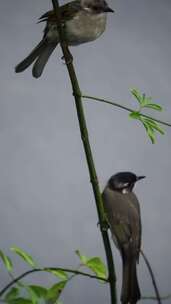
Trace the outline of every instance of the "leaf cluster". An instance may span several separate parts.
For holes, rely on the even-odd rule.
[[[149,117],[143,113],[142,114],[142,110],[147,108],[150,109],[161,112],[163,110],[161,106],[162,105],[157,104],[153,102],[152,97],[147,97],[146,94],[142,94],[135,88],[131,90],[131,93],[137,101],[139,105],[139,107],[138,111],[132,111],[129,115],[130,118],[135,119],[136,119],[142,123],[146,131],[148,136],[153,144],[156,142],[156,132],[158,132],[163,135],[164,135],[164,131],[159,124],[153,118]]]
[[[15,287],[11,287],[0,300],[8,304],[55,304],[60,304],[62,303],[59,299],[64,289],[69,281],[74,277],[79,274],[78,271],[81,267],[85,267],[96,275],[101,283],[103,278],[107,280],[107,273],[105,265],[99,257],[88,257],[82,254],[77,249],[76,254],[80,258],[80,263],[76,270],[72,270],[74,274],[70,275],[67,272],[57,268],[52,269],[48,268],[42,268],[42,270],[55,276],[58,280],[52,286],[48,287],[43,286],[39,285],[31,285],[24,282],[20,280],[15,282]],[[30,266],[31,266],[33,270],[37,268],[37,263],[33,260],[32,256],[20,248],[14,246],[9,249],[21,258],[25,262]],[[5,254],[1,249],[0,251],[0,258],[9,274],[14,279],[12,274],[13,268],[13,264],[11,258]]]

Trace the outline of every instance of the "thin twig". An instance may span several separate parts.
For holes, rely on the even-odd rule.
[[[30,274],[38,272],[59,271],[58,270],[64,271],[69,273],[73,273],[75,275],[80,275],[95,279],[105,281],[103,282],[108,282],[108,280],[104,278],[99,277],[91,274],[76,270],[68,269],[69,268],[53,267],[47,267],[45,268],[38,268],[32,269],[28,271],[27,271],[20,275],[15,278],[0,291],[0,297],[12,286],[15,284],[16,284],[23,278]]]
[[[19,286],[17,287],[25,287],[25,285],[19,280],[19,282],[18,280],[16,284]],[[14,279],[15,281],[15,278],[13,274],[9,272],[8,273],[8,274],[13,282]]]
[[[158,301],[158,304],[162,304],[160,295],[159,290],[157,286],[157,285],[153,271],[149,261],[148,260],[146,256],[142,250],[140,250],[142,256],[149,271],[152,281],[152,282],[156,296],[156,300]]]
[[[152,296],[144,296],[140,298],[143,300],[152,300],[156,301],[158,299],[156,297]],[[168,295],[164,296],[161,296],[160,299],[162,300],[167,300],[171,298],[171,294]]]
[[[135,110],[122,105],[118,103],[109,101],[105,99],[100,98],[86,95],[82,95],[82,98],[87,99],[93,100],[96,101],[101,102],[112,105],[116,107],[120,108],[129,112],[134,112]],[[161,124],[166,126],[171,127],[171,123],[165,122],[148,115],[140,113],[140,115],[146,118],[151,119]]]
[[[64,27],[61,24],[61,19],[58,0],[52,0],[53,7],[56,14],[58,25],[58,29],[60,41],[60,45],[62,50],[72,87],[73,94],[75,101],[75,103],[81,136],[82,140],[90,176],[90,180],[92,184],[96,205],[99,221],[100,228],[104,245],[106,255],[109,277],[111,301],[112,304],[116,304],[117,300],[116,293],[116,278],[112,252],[109,239],[108,232],[104,228],[105,215],[104,214],[104,208],[99,186],[98,180],[94,163],[93,157],[89,140],[89,137],[87,128],[81,96],[81,92],[78,81],[73,64],[73,58],[68,48],[68,46],[65,40],[65,24]]]

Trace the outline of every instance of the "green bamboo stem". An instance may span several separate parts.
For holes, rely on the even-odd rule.
[[[104,212],[104,208],[101,195],[97,176],[90,144],[89,139],[88,133],[81,96],[81,92],[75,71],[73,64],[73,60],[67,45],[65,41],[65,34],[63,28],[61,24],[61,19],[58,0],[52,0],[53,7],[55,11],[58,22],[58,28],[60,40],[60,43],[63,53],[67,68],[71,83],[76,107],[79,124],[80,131],[85,153],[91,182],[94,194],[96,205],[99,221],[100,228],[104,245],[106,255],[109,277],[111,301],[112,304],[116,304],[117,300],[116,293],[116,280],[115,271],[110,243],[107,231],[104,228],[105,216]]]
[[[96,101],[101,102],[112,105],[113,106],[120,108],[129,112],[134,112],[135,110],[128,107],[122,105],[118,103],[107,100],[102,98],[91,96],[86,95],[82,95],[82,98],[87,99],[93,100]],[[161,120],[160,120],[148,115],[140,113],[140,115],[146,118],[151,119],[161,124],[166,126],[171,127],[171,124],[167,122],[165,122]]]

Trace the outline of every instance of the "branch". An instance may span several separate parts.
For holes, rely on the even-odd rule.
[[[0,291],[0,297],[12,286],[17,283],[23,278],[30,274],[38,272],[46,272],[55,270],[59,270],[64,271],[69,273],[73,273],[75,275],[80,275],[95,279],[101,280],[105,282],[108,282],[108,280],[104,278],[99,277],[94,275],[76,270],[72,270],[72,269],[57,267],[59,268],[53,267],[48,267],[44,268],[38,268],[32,269],[28,271],[27,271],[15,278],[1,290]]]
[[[144,296],[140,298],[143,300],[152,300],[156,301],[158,299],[156,297],[150,296]],[[168,294],[170,295],[160,297],[161,300],[167,300],[171,298],[171,294]]]
[[[142,256],[149,271],[152,281],[152,282],[156,296],[156,298],[155,298],[158,302],[158,304],[162,304],[160,295],[157,285],[153,271],[151,266],[146,256],[142,250],[140,250]],[[147,299],[146,296],[145,298]]]
[[[112,105],[116,107],[120,108],[129,112],[134,112],[135,110],[122,105],[115,102],[108,101],[108,100],[96,97],[86,95],[82,95],[82,98],[87,99],[93,100],[96,101],[101,102]],[[158,119],[154,118],[151,116],[144,114],[141,113],[141,117],[142,115],[143,117],[151,119],[161,124],[166,126],[171,127],[171,124],[167,122],[162,121]]]
[[[81,96],[81,92],[75,71],[73,64],[73,58],[68,48],[68,46],[65,40],[65,34],[64,30],[66,26],[61,24],[61,19],[58,0],[52,0],[53,7],[56,14],[58,25],[58,29],[60,41],[60,46],[61,46],[67,68],[71,83],[73,92],[79,125],[81,136],[83,143],[85,153],[90,176],[90,180],[92,184],[96,205],[102,237],[104,245],[106,255],[109,277],[111,301],[112,304],[116,304],[117,300],[116,299],[116,280],[115,271],[112,253],[108,234],[106,230],[103,226],[104,226],[105,216],[104,212],[104,208],[99,186],[91,148],[89,140],[87,127],[84,112]]]

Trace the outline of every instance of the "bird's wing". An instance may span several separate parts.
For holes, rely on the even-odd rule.
[[[60,7],[61,21],[64,22],[73,18],[77,12],[81,9],[80,1],[78,0],[76,0],[68,3]],[[49,21],[52,22],[57,22],[57,20],[56,15],[54,10],[50,10],[52,11],[49,11],[44,14],[39,18],[39,22]]]
[[[134,206],[137,211],[138,215],[139,223],[139,235],[138,248],[138,252],[140,251],[141,247],[142,231],[141,217],[141,213],[140,206],[139,202],[134,192],[130,192],[132,193],[129,193],[130,201]]]
[[[129,240],[131,236],[131,231],[127,212],[125,208],[126,208],[125,203],[122,197],[123,196],[118,193],[113,191],[111,191],[107,188],[103,191],[102,197],[104,204],[104,206],[109,223],[112,233],[116,238],[119,244],[120,243],[127,243]]]

